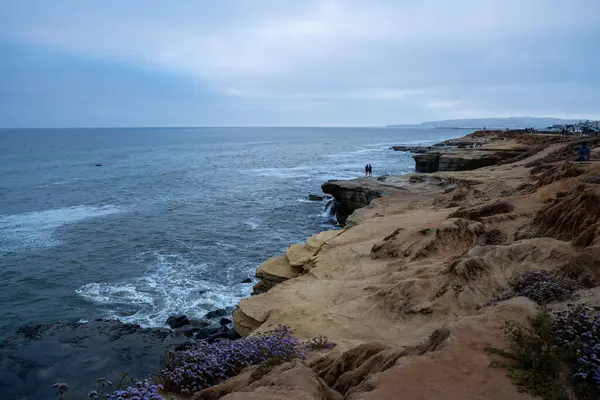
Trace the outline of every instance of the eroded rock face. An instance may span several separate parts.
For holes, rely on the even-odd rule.
[[[434,148],[430,146],[392,146],[391,149],[395,151],[410,152],[410,153],[419,154],[427,152],[432,150]]]
[[[478,221],[485,217],[488,217],[494,215],[508,213],[514,210],[514,205],[505,200],[496,200],[487,203],[468,207],[462,207],[454,213],[450,214],[449,218],[465,218]]]
[[[102,377],[117,382],[121,373],[126,370],[133,377],[146,377],[157,372],[161,358],[169,348],[188,344],[189,340],[184,334],[165,329],[143,329],[138,325],[124,324],[118,321],[96,320],[85,324],[71,323],[57,323],[19,328],[17,333],[7,338],[0,346],[0,392],[5,399],[35,400],[53,398],[54,393],[51,387],[55,382],[66,382],[69,386],[69,398],[78,399],[87,398],[87,393],[96,387],[95,379]]]
[[[460,153],[462,154],[433,152],[422,154],[418,154],[413,157],[416,163],[416,171],[426,173],[441,171],[464,171],[473,170],[484,167],[494,165],[504,160],[510,159],[522,154],[521,150],[482,151],[480,150],[475,150],[471,153]]]
[[[416,172],[424,173],[428,173],[435,172],[439,170],[440,157],[440,153],[434,152],[436,153],[430,153],[418,154],[412,157],[415,159],[416,164],[415,168]]]
[[[276,256],[268,259],[260,265],[256,271],[256,277],[260,279],[259,284],[255,285],[253,294],[258,294],[266,292],[274,286],[284,281],[298,276],[302,272],[302,268],[295,267],[291,265],[286,256]]]
[[[471,156],[467,155],[455,156],[457,155],[443,155],[440,157],[439,168],[440,171],[465,171],[472,170],[488,166],[494,165],[503,160],[513,158],[520,154],[520,151],[500,151],[498,152],[488,152],[476,154]]]
[[[227,400],[290,400],[294,399],[301,400],[344,400],[341,395],[327,386],[308,366],[299,360],[295,360],[263,371],[260,367],[252,367],[237,377],[215,386],[201,391],[195,394],[194,400],[214,400],[218,399]]]
[[[336,199],[336,218],[339,223],[344,225],[349,215],[356,210],[369,205],[375,199],[380,197],[384,194],[384,190],[380,187],[361,184],[357,181],[329,181],[321,186],[324,193],[330,194]]]
[[[600,190],[594,185],[582,185],[574,188],[563,197],[558,198],[537,212],[535,216],[520,228],[516,235],[516,239],[540,237],[546,236],[568,241],[572,240],[575,245],[585,247],[600,242],[597,238],[600,233]]]

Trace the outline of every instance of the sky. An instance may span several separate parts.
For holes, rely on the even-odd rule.
[[[600,0],[430,0],[412,1],[390,0],[101,0],[0,0],[0,127],[223,126],[378,126],[456,118],[527,116],[600,119]]]

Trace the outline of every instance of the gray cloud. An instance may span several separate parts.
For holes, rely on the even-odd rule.
[[[418,122],[425,119],[495,115],[542,115],[599,117],[600,103],[597,95],[600,85],[598,41],[600,33],[596,19],[600,6],[595,0],[458,1],[432,0],[418,2],[339,0],[289,1],[234,1],[208,2],[180,1],[176,3],[113,0],[94,3],[75,1],[25,1],[2,5],[0,39],[123,64],[179,76],[211,95],[226,99],[228,115],[240,124],[382,124],[398,122]]]

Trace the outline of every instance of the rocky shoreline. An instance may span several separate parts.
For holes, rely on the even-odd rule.
[[[523,296],[488,305],[514,276],[534,268],[576,280],[585,288],[574,296],[576,302],[600,308],[600,185],[600,139],[593,142],[592,163],[571,163],[577,142],[557,135],[492,132],[478,132],[449,142],[457,146],[439,157],[432,173],[325,182],[321,190],[333,198],[335,215],[342,228],[314,234],[303,243],[290,245],[284,255],[269,258],[258,267],[253,295],[241,301],[228,320],[225,309],[209,316],[214,324],[174,316],[169,322],[174,329],[145,329],[112,321],[95,320],[87,324],[53,324],[21,329],[0,346],[1,393],[19,393],[21,399],[44,398],[47,381],[59,379],[80,384],[99,371],[128,369],[132,375],[143,377],[158,372],[162,355],[169,349],[189,347],[191,337],[210,340],[252,336],[287,325],[303,341],[324,335],[337,344],[334,350],[311,353],[306,360],[250,368],[225,382],[195,393],[194,400],[239,399],[392,400],[400,393],[410,398],[446,399],[498,400],[532,398],[518,390],[502,370],[488,367],[493,358],[483,351],[486,347],[507,345],[502,330],[506,320],[525,322],[539,310],[536,304]],[[551,309],[563,309],[568,301],[551,303]],[[49,356],[43,366],[36,357],[42,351]],[[418,170],[420,157],[438,153],[434,151],[415,155]],[[24,396],[23,385],[31,386]]]
[[[173,328],[143,328],[136,324],[127,324],[115,320],[97,319],[87,322],[63,322],[23,327],[0,343],[0,391],[4,398],[19,399],[38,399],[47,398],[51,387],[55,382],[69,382],[72,398],[87,398],[87,393],[97,378],[102,377],[118,382],[119,375],[125,371],[132,377],[146,377],[157,373],[163,356],[170,350],[187,349],[198,339],[212,343],[219,339],[235,340],[240,337],[232,326],[231,313],[233,309],[217,309],[206,314],[203,320],[189,319],[184,315],[169,317],[165,324]]]
[[[488,368],[492,359],[482,351],[485,347],[506,345],[502,330],[505,320],[525,321],[537,311],[537,305],[526,298],[517,298],[486,307],[495,295],[506,288],[511,278],[530,269],[539,269],[578,280],[586,289],[573,297],[592,307],[600,307],[600,265],[594,255],[600,248],[600,189],[593,178],[600,174],[600,161],[580,164],[572,163],[578,141],[554,135],[496,132],[477,132],[455,142],[480,142],[479,153],[495,155],[492,165],[482,166],[473,161],[466,172],[460,168],[432,173],[326,182],[322,190],[335,198],[342,229],[318,233],[301,244],[290,245],[285,255],[267,260],[257,269],[257,277],[267,283],[261,293],[243,300],[234,313],[234,328],[243,336],[267,331],[279,325],[289,325],[302,340],[322,334],[339,343],[334,352],[307,362],[314,383],[322,379],[337,395],[311,394],[307,384],[305,393],[279,381],[271,391],[273,399],[298,398],[349,400],[394,399],[398,391],[419,399],[426,388],[431,399],[530,399],[529,395],[518,390],[502,370]],[[224,399],[259,399],[264,388],[240,385],[228,388]],[[409,347],[447,335],[440,347],[422,352],[415,350],[405,361],[399,362]],[[469,160],[474,148],[453,149],[451,155]],[[593,160],[600,160],[600,140],[593,141]],[[551,309],[562,309],[568,302],[555,302]],[[276,380],[283,372],[273,370],[271,378]]]

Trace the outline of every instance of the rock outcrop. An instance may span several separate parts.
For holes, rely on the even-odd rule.
[[[524,152],[521,150],[495,150],[485,151],[481,149],[469,149],[459,153],[455,152],[446,152],[442,153],[436,152],[432,152],[421,154],[417,154],[413,156],[415,160],[417,172],[429,173],[439,171],[466,171],[478,169],[484,167],[495,165],[504,160],[513,158]]]
[[[441,154],[437,152],[428,152],[430,153],[418,154],[413,157],[416,164],[415,168],[416,172],[425,173],[430,173],[435,172],[439,170],[440,160]]]
[[[341,231],[327,231],[316,234],[307,239],[304,243],[290,245],[283,256],[279,256],[271,257],[260,265],[256,271],[256,277],[260,280],[254,287],[253,294],[256,295],[266,292],[276,285],[285,281],[299,276],[309,271],[313,265],[314,258],[326,242],[338,235]]]
[[[392,146],[391,149],[395,151],[410,152],[410,153],[419,154],[425,153],[432,150],[434,148],[430,146]]]
[[[291,265],[286,256],[276,256],[270,258],[261,264],[256,271],[256,276],[260,281],[254,288],[254,294],[259,294],[265,292],[277,284],[289,279],[299,276],[302,272],[302,269]]]
[[[332,195],[336,201],[336,219],[341,225],[345,225],[347,218],[356,210],[367,206],[374,200],[398,191],[398,188],[387,185],[373,178],[363,178],[346,181],[328,181],[322,185],[323,192]]]

